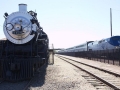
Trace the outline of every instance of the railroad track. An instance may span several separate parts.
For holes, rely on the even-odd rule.
[[[112,72],[110,72],[106,70],[100,69],[86,64],[76,61],[72,59],[67,58],[62,56],[56,55],[57,57],[67,62],[80,69],[81,71],[82,69],[81,75],[90,83],[98,90],[120,90],[120,75]]]

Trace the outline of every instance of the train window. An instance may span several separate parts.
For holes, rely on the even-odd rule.
[[[89,51],[92,51],[92,49],[89,49]]]
[[[104,42],[105,42],[105,40],[101,41]]]
[[[112,38],[112,40],[120,40],[120,38],[114,37],[116,38]]]
[[[107,42],[107,40],[104,41]]]
[[[103,40],[99,41],[99,43],[103,42],[101,41]]]
[[[109,41],[110,39],[109,38],[105,41]]]

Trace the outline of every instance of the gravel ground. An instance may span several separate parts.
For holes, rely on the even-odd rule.
[[[59,59],[60,58],[55,57],[54,65],[48,65],[48,67],[45,67],[40,70],[40,74],[32,84],[31,83],[30,90],[96,90],[90,83],[86,83],[88,82],[80,75],[80,70],[71,65],[64,61]]]

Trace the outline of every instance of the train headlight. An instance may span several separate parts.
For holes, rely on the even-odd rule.
[[[15,27],[10,23],[8,23],[6,26],[6,30],[10,31]]]
[[[116,46],[115,48],[117,49],[120,48],[120,46]]]

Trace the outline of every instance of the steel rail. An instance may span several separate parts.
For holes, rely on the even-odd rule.
[[[94,66],[86,64],[82,62],[78,61],[68,58],[61,56],[59,56],[67,59],[68,59],[81,64],[94,68],[108,73],[118,77],[120,77],[120,74],[119,74],[115,72],[114,72],[104,69]]]
[[[66,60],[64,60],[68,58],[63,59],[65,58],[63,57],[59,56],[57,57],[67,62],[80,69],[86,72],[99,80],[107,85],[115,90],[120,90],[120,88],[119,88],[112,84],[97,76],[86,70],[70,62]],[[70,60],[70,59],[69,58],[69,60]]]

